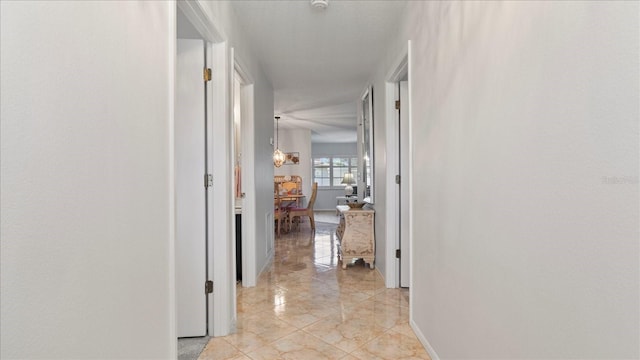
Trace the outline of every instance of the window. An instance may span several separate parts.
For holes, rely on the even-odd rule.
[[[354,176],[354,180],[358,180],[357,165],[357,157],[343,156],[326,156],[322,157],[313,157],[313,178],[314,182],[317,182],[319,187],[342,187],[341,181],[342,181],[344,174],[351,172]]]

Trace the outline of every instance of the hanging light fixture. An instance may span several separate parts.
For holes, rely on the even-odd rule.
[[[276,122],[277,131],[276,132],[276,149],[274,152],[273,156],[273,160],[274,166],[278,168],[284,164],[285,160],[285,155],[279,148],[279,122],[280,116],[275,116]]]

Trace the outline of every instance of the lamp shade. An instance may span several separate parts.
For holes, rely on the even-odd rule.
[[[344,174],[341,184],[343,184],[350,185],[355,184],[354,178],[352,173],[348,173]]]

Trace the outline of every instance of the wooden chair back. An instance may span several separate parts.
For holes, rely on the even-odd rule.
[[[288,193],[297,194],[302,194],[302,178],[297,175],[291,175],[287,176],[283,175],[274,175],[274,193],[279,189],[285,189]]]
[[[314,182],[312,186],[312,194],[307,206],[307,209],[311,211],[313,211],[313,207],[316,199],[317,194],[318,184],[317,182]]]
[[[310,199],[306,208],[298,209],[300,208],[289,209],[289,228],[291,229],[293,217],[297,217],[305,216],[309,217],[312,229],[315,230],[315,224],[313,208],[317,194],[318,183],[314,182],[312,186],[312,194]]]

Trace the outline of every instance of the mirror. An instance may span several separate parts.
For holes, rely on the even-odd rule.
[[[361,180],[364,185],[363,198],[369,198],[368,203],[374,203],[374,149],[373,112],[372,87],[368,87],[361,98],[361,106],[360,110],[361,118],[361,142],[362,150],[361,169],[362,178]]]

